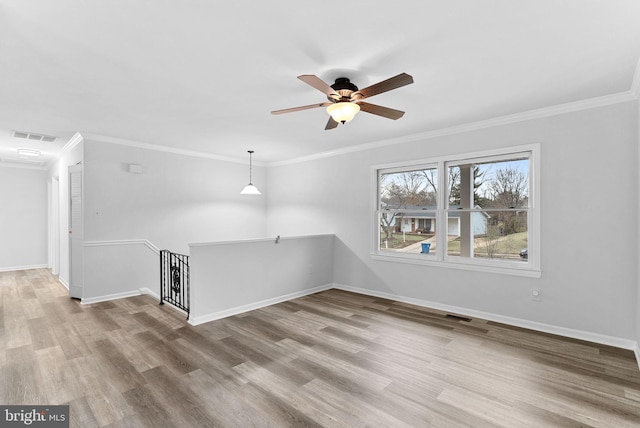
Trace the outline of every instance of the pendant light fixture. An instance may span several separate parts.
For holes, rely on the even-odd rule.
[[[249,184],[244,187],[240,193],[242,195],[261,195],[261,193],[258,188],[254,185],[252,183],[252,155],[254,152],[253,150],[249,150],[248,152],[250,156],[249,182]]]

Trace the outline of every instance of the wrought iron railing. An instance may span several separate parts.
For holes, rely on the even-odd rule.
[[[189,290],[190,281],[189,262],[189,256],[170,252],[167,250],[161,250],[160,255],[160,276],[161,280],[160,301],[160,306],[166,302],[186,312],[189,320],[190,307]]]

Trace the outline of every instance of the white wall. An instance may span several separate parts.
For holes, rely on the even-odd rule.
[[[159,296],[159,283],[160,279],[159,266],[159,254],[150,249],[144,242],[130,242],[113,245],[106,243],[87,244],[84,249],[85,273],[84,278],[85,286],[82,299],[83,303],[89,303],[134,295],[142,293],[148,293]]]
[[[239,194],[248,180],[248,165],[200,158],[95,141],[85,141],[85,240],[92,241],[145,238],[160,248],[187,254],[189,242],[195,242],[264,237],[266,230],[266,200],[264,196],[244,196]],[[264,168],[253,166],[254,181],[263,192],[267,192]],[[140,174],[129,173],[129,164],[140,164],[144,171]]]
[[[193,244],[190,249],[191,289],[191,324],[198,324],[291,299],[332,287],[333,283],[333,235],[298,237],[282,237],[277,243],[275,239],[267,239],[205,244]]]
[[[59,224],[58,230],[59,234],[59,280],[68,287],[69,281],[69,237],[68,233],[69,227],[69,190],[68,167],[82,162],[83,158],[83,144],[80,137],[78,139],[79,143],[63,153],[55,164],[48,170],[48,179],[51,183],[54,179],[58,178],[59,182],[58,204],[59,212],[58,220]]]
[[[268,230],[270,234],[298,235],[331,232],[336,234],[334,253],[334,281],[345,286],[365,289],[369,292],[411,299],[429,304],[446,305],[471,313],[483,313],[502,319],[520,320],[558,328],[564,332],[573,330],[625,342],[636,340],[638,233],[638,170],[637,102],[609,106],[383,147],[295,164],[277,166],[269,169]],[[369,255],[372,236],[371,166],[437,156],[516,146],[535,142],[541,144],[541,257],[542,277],[538,279],[372,260]],[[532,287],[542,289],[542,300],[536,303],[530,299]]]
[[[637,302],[636,325],[636,358],[640,363],[640,269],[639,267],[637,281],[638,286],[637,293]],[[636,138],[638,150],[637,166],[640,170],[640,100],[636,103],[637,115]],[[639,249],[638,254],[637,266],[640,266],[640,174],[638,180],[638,217],[636,221],[638,225],[638,233],[637,240]],[[640,96],[638,86],[636,86],[636,96]]]
[[[0,271],[24,269],[47,266],[47,176],[45,170],[5,167],[0,167]]]
[[[143,245],[134,251],[129,244],[129,240],[146,240],[157,247],[184,254],[189,254],[188,243],[266,237],[266,200],[264,196],[245,196],[238,194],[248,182],[249,165],[194,157],[90,140],[84,143],[84,233],[86,249],[84,298],[90,301],[114,294],[132,292],[146,286],[159,293],[159,283],[152,287],[135,280],[134,270],[145,270],[146,277],[157,278],[159,256]],[[253,166],[253,182],[264,192],[268,193],[265,168]],[[143,172],[139,174],[129,172],[129,164],[141,165]],[[116,281],[115,277],[125,279],[124,283]],[[102,275],[111,269],[113,275]],[[120,257],[124,253],[131,257]]]

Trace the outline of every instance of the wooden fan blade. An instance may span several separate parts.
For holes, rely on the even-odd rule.
[[[362,111],[380,116],[394,120],[396,120],[400,118],[404,115],[404,111],[397,110],[377,105],[364,102],[358,102]]]
[[[302,75],[297,78],[318,90],[326,94],[330,98],[337,100],[341,98],[339,94],[329,85],[323,81],[318,77],[314,75]]]
[[[401,73],[401,74],[370,86],[360,90],[354,93],[351,98],[355,100],[367,98],[385,92],[413,83],[413,77],[405,73]]]
[[[336,128],[338,126],[338,122],[336,121],[330,116],[328,121],[325,127],[325,130],[328,130]]]
[[[330,105],[333,103],[329,102],[323,102],[325,103],[320,103],[309,105],[291,108],[273,111],[270,113],[275,115],[293,112],[310,109],[321,107],[325,107]]]

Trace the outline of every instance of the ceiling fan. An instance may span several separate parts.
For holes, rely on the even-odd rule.
[[[401,74],[359,90],[348,78],[342,77],[336,79],[334,85],[329,85],[315,75],[302,75],[297,78],[327,95],[328,102],[320,103],[274,111],[270,112],[275,115],[322,107],[326,107],[330,117],[325,130],[335,129],[339,124],[349,122],[361,110],[365,112],[396,120],[404,115],[403,111],[393,109],[361,101],[367,98],[413,83],[413,77],[405,73]]]

